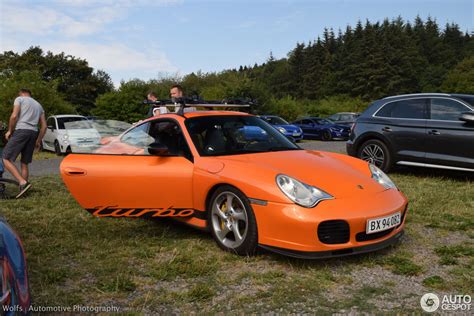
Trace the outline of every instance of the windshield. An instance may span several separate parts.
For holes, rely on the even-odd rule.
[[[201,156],[209,156],[232,155],[263,152],[294,150],[301,150],[298,146],[294,144],[282,134],[266,122],[257,117],[251,116],[237,116],[209,116],[186,119],[185,124],[191,136],[193,143]]]
[[[474,106],[474,96],[470,96],[464,95],[462,96],[456,95],[457,98],[462,100],[466,102],[472,106]]]
[[[272,125],[289,125],[289,123],[283,119],[279,117],[263,117],[263,119],[267,122]]]
[[[75,121],[63,122],[64,129],[91,129],[93,128],[91,122],[90,122],[87,120],[77,120]]]
[[[133,125],[132,124],[125,122],[114,120],[95,120],[91,121],[91,123],[94,129],[96,129],[101,136],[102,137],[117,136],[121,134],[131,127]]]
[[[68,123],[79,122],[88,122],[88,120],[84,117],[78,116],[75,116],[71,117],[65,117],[57,118],[58,126],[59,129],[66,129],[77,128],[76,125],[72,124],[68,124]],[[83,127],[77,127],[80,128],[85,128]],[[86,128],[90,128],[92,127],[88,127]]]
[[[316,122],[320,125],[335,124],[334,122],[328,119],[315,119]]]

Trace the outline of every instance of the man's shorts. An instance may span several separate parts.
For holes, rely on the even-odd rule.
[[[4,148],[2,158],[11,161],[15,161],[19,154],[21,153],[21,163],[28,164],[32,162],[32,158],[38,134],[38,132],[36,131],[25,129],[20,129],[14,131]]]

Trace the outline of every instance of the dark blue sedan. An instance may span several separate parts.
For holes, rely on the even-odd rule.
[[[282,118],[277,116],[269,115],[262,115],[264,116],[259,116],[268,123],[272,125],[283,134],[288,137],[291,136],[295,141],[299,141],[303,139],[303,133],[302,129],[297,126],[291,124],[286,121]]]
[[[305,139],[310,138],[318,138],[327,141],[337,139],[348,140],[350,133],[350,127],[343,125],[338,125],[331,121],[332,120],[316,117],[309,117],[300,119],[292,123],[293,124],[299,127],[303,130],[304,136]]]

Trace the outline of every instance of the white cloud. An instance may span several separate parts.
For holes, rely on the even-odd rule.
[[[32,5],[22,5],[22,1],[14,2],[0,0],[1,7],[0,20],[0,25],[2,36],[6,33],[14,34],[23,33],[40,35],[49,35],[54,34],[71,38],[80,36],[89,35],[102,31],[106,25],[128,15],[131,9],[143,7],[153,7],[178,4],[181,0],[70,0],[58,0],[44,3],[40,2]]]
[[[56,43],[42,46],[43,49],[58,53],[64,52],[69,55],[87,60],[90,66],[95,68],[104,70],[111,75],[116,86],[123,79],[128,79],[137,77],[142,79],[153,78],[160,72],[171,73],[179,71],[176,67],[172,65],[165,54],[155,49],[144,51],[140,51],[132,49],[120,43],[104,44],[90,44],[75,42],[69,42],[65,43]]]
[[[160,72],[172,73],[178,71],[159,47],[147,47],[146,51],[138,48],[127,46],[124,41],[109,31],[113,22],[113,30],[123,28],[123,34],[133,38],[133,32],[138,33],[143,31],[143,26],[121,25],[116,23],[120,18],[124,20],[130,13],[132,9],[145,6],[152,7],[181,3],[175,0],[55,0],[32,2],[27,3],[22,0],[11,1],[7,0],[0,0],[0,52],[11,50],[20,53],[32,46],[40,46],[45,52],[62,53],[84,59],[88,61],[91,67],[104,70],[110,74],[116,84],[122,79],[138,77],[143,79],[155,77]]]
[[[55,53],[66,52],[66,54],[86,59],[90,65],[97,69],[103,69],[111,71],[120,71],[135,70],[156,73],[160,71],[173,72],[177,70],[169,61],[164,53],[158,52],[155,50],[150,50],[146,52],[134,50],[120,43],[106,44],[90,44],[75,42],[70,42],[66,43],[57,43],[44,46],[44,50],[49,50]]]

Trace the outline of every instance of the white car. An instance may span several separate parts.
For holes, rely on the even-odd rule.
[[[47,118],[47,130],[42,142],[43,150],[53,151],[59,155],[64,153],[79,152],[83,149],[90,149],[92,147],[99,145],[101,137],[98,131],[94,127],[92,123],[86,117],[79,115],[57,115]]]

